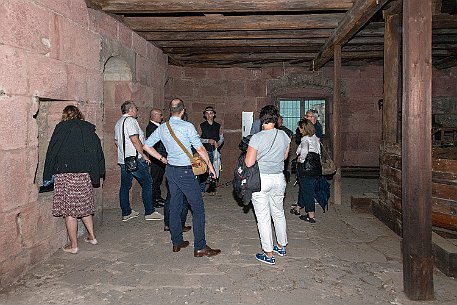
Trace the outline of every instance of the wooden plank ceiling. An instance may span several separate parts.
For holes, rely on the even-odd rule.
[[[342,62],[347,65],[362,64],[368,61],[382,61],[383,57],[384,31],[383,10],[401,6],[401,0],[246,0],[242,1],[232,0],[86,0],[87,7],[102,10],[120,20],[130,28],[159,48],[169,56],[169,63],[173,65],[199,67],[238,67],[303,66],[317,70],[332,60],[334,45],[342,45]],[[445,68],[457,65],[457,35],[456,0],[431,0],[433,4],[433,60],[435,67]]]

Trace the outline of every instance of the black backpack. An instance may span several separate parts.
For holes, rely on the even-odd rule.
[[[242,153],[238,160],[238,164],[234,171],[234,177],[232,181],[234,193],[238,199],[242,199],[243,204],[248,205],[251,200],[253,192],[259,192],[261,189],[260,172],[257,161],[253,166],[249,167],[246,166],[244,161],[245,159],[246,153]]]

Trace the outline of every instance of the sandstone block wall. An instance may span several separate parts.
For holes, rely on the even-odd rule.
[[[141,125],[145,126],[150,108],[163,105],[163,85],[166,78],[167,60],[163,53],[114,19],[100,12],[88,10],[83,0],[62,1],[58,0],[13,0],[0,2],[0,61],[2,68],[0,75],[0,102],[3,106],[0,122],[0,159],[5,169],[0,182],[0,289],[16,280],[35,264],[45,259],[67,242],[66,232],[63,219],[51,215],[52,193],[38,194],[38,188],[41,184],[43,163],[48,141],[55,125],[59,121],[63,107],[69,104],[79,105],[87,120],[97,125],[97,133],[105,144],[108,172],[106,181],[95,193],[97,211],[95,215],[96,227],[101,224],[105,193],[108,200],[106,207],[117,207],[118,173],[114,149],[112,131],[115,120],[120,114],[121,98],[135,99],[143,110],[140,119]],[[104,89],[104,65],[112,57],[120,58],[131,65],[131,78],[127,86],[121,83],[114,92]],[[108,95],[120,97],[109,107],[105,107],[104,95],[107,91]]]
[[[287,68],[243,69],[239,68],[221,69],[207,69],[170,67],[169,78],[166,88],[165,96],[169,99],[173,97],[180,97],[186,102],[189,113],[189,119],[196,126],[203,121],[202,110],[209,105],[214,106],[217,112],[217,121],[223,124],[226,142],[222,151],[223,171],[220,178],[223,182],[231,179],[233,169],[240,152],[238,147],[241,137],[241,111],[257,111],[266,104],[277,103],[280,97],[294,97],[325,98],[331,103],[333,97],[332,68],[325,68],[318,72],[311,72],[304,68]],[[382,66],[370,66],[368,67],[346,67],[342,68],[343,90],[342,109],[343,127],[342,131],[343,143],[343,166],[379,166],[379,147],[381,139],[381,112],[378,108],[377,102],[382,96]],[[329,115],[332,109],[328,109]]]

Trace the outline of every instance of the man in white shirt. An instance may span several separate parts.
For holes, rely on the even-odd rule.
[[[130,206],[129,192],[132,186],[133,176],[138,181],[142,189],[142,199],[145,210],[145,220],[162,220],[163,216],[160,213],[156,212],[152,202],[153,200],[152,179],[149,170],[150,159],[143,152],[144,134],[137,121],[138,109],[133,101],[125,101],[121,106],[122,117],[117,122],[115,126],[115,143],[118,149],[118,163],[121,169],[121,183],[119,193],[120,206],[122,211],[122,220],[126,221],[139,216],[139,212],[134,211]],[[129,173],[126,169],[124,159],[127,157],[136,155],[138,158],[138,169]]]

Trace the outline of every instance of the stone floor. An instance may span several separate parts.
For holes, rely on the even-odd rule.
[[[15,285],[0,294],[0,304],[10,305],[31,304],[89,304],[93,305],[112,304],[330,304],[457,304],[457,281],[434,269],[435,302],[415,302],[408,300],[402,291],[402,268],[399,237],[371,215],[350,211],[350,195],[377,191],[377,179],[343,179],[343,205],[331,205],[329,211],[324,214],[319,207],[316,224],[306,223],[288,212],[290,204],[295,201],[297,189],[289,186],[285,203],[289,242],[286,257],[277,257],[275,267],[257,262],[253,254],[261,250],[253,210],[245,211],[232,199],[230,186],[220,188],[217,197],[205,197],[207,224],[206,228],[208,245],[222,249],[222,255],[210,258],[193,258],[192,246],[173,254],[168,232],[163,232],[163,222],[146,222],[140,217],[124,223],[120,219],[119,210],[109,210],[104,213],[104,226],[96,229],[99,244],[95,246],[80,242],[80,251],[76,256],[59,251],[46,261],[35,268]],[[184,237],[192,242],[192,232],[187,232]],[[136,210],[143,210],[135,205]]]

